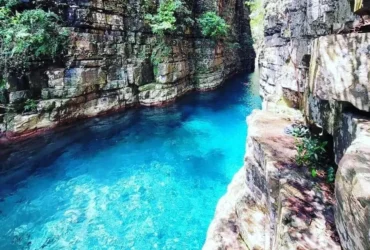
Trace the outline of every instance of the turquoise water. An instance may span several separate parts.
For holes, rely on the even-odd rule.
[[[28,143],[23,143],[21,151],[8,153],[6,157],[15,159],[13,164],[19,169],[3,175],[0,180],[0,250],[26,249],[135,249],[139,250],[156,249],[178,249],[182,250],[201,249],[218,200],[224,194],[229,183],[235,173],[242,165],[245,151],[246,127],[245,118],[254,109],[260,107],[260,100],[253,90],[245,84],[248,80],[248,75],[233,78],[217,91],[202,93],[192,93],[181,99],[175,104],[162,108],[146,108],[131,110],[109,117],[91,119],[65,131],[55,132]]]

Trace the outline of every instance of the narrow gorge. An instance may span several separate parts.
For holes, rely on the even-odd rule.
[[[288,0],[278,1],[264,0],[252,14],[263,16],[262,35],[257,33],[258,57],[260,93],[263,99],[263,111],[255,111],[247,120],[249,127],[244,167],[236,174],[225,195],[219,202],[214,219],[209,229],[206,243],[203,249],[323,249],[370,250],[369,176],[370,170],[370,112],[369,108],[370,78],[370,43],[368,29],[369,2],[365,1],[336,0],[332,1],[292,1]]]
[[[235,73],[252,69],[254,65],[254,55],[250,30],[248,9],[241,0],[225,1],[164,1],[163,6],[173,13],[177,19],[168,30],[164,29],[168,34],[162,35],[153,33],[147,16],[160,10],[159,2],[153,0],[145,1],[101,0],[82,1],[31,1],[21,8],[43,8],[57,13],[63,23],[69,27],[70,40],[63,59],[32,64],[31,70],[21,75],[11,72],[3,76],[1,89],[0,132],[7,137],[15,137],[67,122],[133,106],[142,105],[148,106],[165,104],[192,90],[210,90],[218,86],[226,79]],[[215,39],[202,33],[201,28],[193,22],[207,12],[212,13],[217,12],[226,22],[230,29],[226,39]],[[31,110],[23,109],[28,100],[33,105]],[[168,25],[164,12],[163,25]]]
[[[0,196],[0,248],[5,250],[22,249],[128,249],[283,250],[370,250],[370,2],[366,0],[133,0],[0,0]]]

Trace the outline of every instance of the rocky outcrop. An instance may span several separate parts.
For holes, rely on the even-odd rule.
[[[159,1],[131,1],[127,2],[118,0],[92,0],[86,1],[75,0],[71,1],[37,1],[50,7],[62,17],[71,28],[71,42],[67,63],[55,65],[35,70],[21,78],[11,77],[8,80],[5,96],[0,98],[4,108],[0,110],[0,132],[7,132],[9,136],[22,134],[39,129],[50,127],[79,118],[88,117],[136,105],[160,105],[172,101],[193,89],[204,90],[215,88],[231,75],[239,71],[252,69],[255,61],[251,41],[248,9],[241,0],[233,0],[226,2],[213,0],[199,1],[184,1],[192,12],[192,17],[196,19],[206,11],[215,11],[224,18],[231,28],[227,41],[216,41],[202,36],[197,26],[190,27],[183,33],[168,35],[163,40],[154,35],[145,20],[145,15],[149,12],[154,13],[158,6]],[[38,107],[30,113],[23,112],[22,106],[26,99],[35,99]]]
[[[263,109],[279,113],[287,113],[287,106],[304,110],[304,116],[308,125],[318,128],[332,137],[333,154],[338,167],[335,186],[335,220],[343,249],[349,250],[358,249],[370,249],[369,239],[370,211],[369,213],[370,196],[367,188],[370,184],[369,171],[370,167],[369,154],[369,139],[370,109],[369,92],[370,86],[369,33],[333,34],[339,31],[350,33],[349,27],[353,28],[357,18],[352,14],[350,3],[355,1],[340,0],[274,1],[266,0],[265,5],[265,48],[259,60],[261,75],[260,83],[261,87],[261,94],[264,99]]]
[[[216,210],[215,217],[208,231],[206,242],[203,249],[277,249],[282,250],[287,249],[308,249],[312,250],[335,249],[341,249],[334,223],[333,205],[334,207],[333,192],[324,180],[312,179],[305,169],[299,168],[294,164],[295,148],[295,138],[284,133],[284,129],[295,121],[292,117],[270,113],[265,111],[255,111],[248,119],[249,128],[247,150],[244,167],[237,173],[229,187],[226,195],[220,200]]]
[[[337,226],[340,236],[342,245],[344,249],[353,250],[351,249],[365,250],[370,249],[370,191],[369,187],[370,183],[370,120],[359,120],[356,127],[356,138],[349,147],[340,162],[336,178],[336,188],[335,190],[337,202],[335,217]]]
[[[313,41],[310,71],[310,84],[309,82],[310,93],[322,100],[334,100],[338,102],[344,102],[352,104],[356,108],[363,111],[370,112],[370,77],[369,73],[370,67],[370,33],[357,34],[356,33],[345,35],[334,35],[322,37]]]
[[[261,92],[265,103],[271,102],[275,103],[282,99],[287,100],[292,107],[299,107],[300,103],[295,99],[301,99],[302,95],[298,94],[303,92],[308,79],[308,71],[311,51],[310,51],[312,40],[320,36],[331,34],[333,25],[337,23],[342,23],[352,20],[353,17],[348,0],[298,0],[285,0],[281,1],[265,0],[265,35],[264,48],[259,61],[261,76],[260,84]]]
[[[370,166],[369,155],[369,126],[370,122],[369,97],[370,82],[369,75],[370,68],[369,59],[369,33],[361,33],[326,35],[331,33],[329,27],[325,26],[320,33],[308,36],[308,41],[305,55],[301,53],[305,68],[301,67],[305,73],[299,74],[301,78],[289,79],[289,70],[283,72],[281,63],[272,62],[272,67],[266,65],[266,57],[260,62],[262,69],[261,88],[265,103],[264,108],[277,112],[281,112],[281,108],[276,108],[282,103],[287,106],[292,103],[297,103],[293,98],[298,96],[293,93],[305,91],[299,98],[303,98],[304,115],[308,124],[317,126],[333,137],[333,153],[338,166],[335,189],[336,204],[335,209],[335,220],[343,249],[349,250],[358,249],[369,249],[369,223],[370,214],[368,204],[370,204],[370,197],[367,190],[370,184],[369,173]],[[334,6],[328,14],[343,13],[334,1],[329,1],[328,6]],[[287,85],[297,83],[297,79],[301,79],[302,90]],[[329,19],[326,24],[335,23],[341,15],[337,15],[334,19]],[[273,50],[285,45],[276,43],[272,48],[267,48]],[[268,75],[270,84],[266,85],[264,74]],[[298,34],[307,34],[300,30]],[[267,35],[266,40],[272,39]],[[300,46],[293,45],[293,49]],[[308,59],[306,64],[305,56]],[[275,40],[279,36],[275,35]],[[266,91],[270,87],[270,92]]]
[[[370,213],[368,205],[370,201],[370,196],[367,188],[370,184],[369,174],[370,170],[370,118],[369,107],[370,103],[368,98],[370,86],[369,75],[370,68],[369,59],[369,36],[367,32],[363,34],[333,35],[319,38],[313,42],[309,82],[307,88],[305,105],[306,109],[306,116],[310,122],[314,123],[333,136],[334,154],[338,167],[335,192],[337,203],[335,216],[342,247],[347,250],[358,249],[370,249],[369,236],[370,229],[369,225]]]
[[[370,119],[369,110],[370,103],[369,98],[370,81],[368,73],[370,69],[369,52],[368,48],[370,45],[368,32],[362,34],[334,35],[319,38],[313,42],[309,81],[307,87],[305,105],[305,113],[307,118],[310,122],[314,123],[333,136],[334,152],[337,164],[339,163],[345,152],[357,135],[357,126],[359,121]]]

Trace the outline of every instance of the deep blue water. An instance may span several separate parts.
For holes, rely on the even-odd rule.
[[[189,94],[174,104],[163,108],[144,108],[126,111],[113,116],[92,119],[78,124],[69,129],[44,135],[36,139],[18,145],[18,152],[8,153],[7,160],[11,159],[17,169],[0,176],[0,250],[29,249],[135,249],[139,250],[160,249],[177,249],[184,250],[201,249],[218,200],[224,193],[233,176],[243,164],[247,127],[245,118],[252,110],[260,107],[260,99],[253,87],[247,86],[248,74],[229,80],[223,87],[211,92]]]

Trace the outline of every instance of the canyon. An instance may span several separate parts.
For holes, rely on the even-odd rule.
[[[151,106],[162,105],[172,101],[190,91],[195,90],[203,91],[214,89],[235,73],[253,69],[255,56],[253,51],[248,9],[241,0],[223,1],[188,1],[183,3],[191,10],[191,16],[195,19],[208,11],[217,11],[231,28],[227,39],[217,40],[205,37],[196,25],[186,27],[186,33],[176,33],[160,37],[153,33],[145,17],[147,13],[155,13],[160,4],[153,0],[142,2],[113,0],[37,1],[37,4],[52,10],[62,18],[70,31],[70,42],[65,60],[55,64],[48,62],[43,66],[17,77],[11,75],[7,77],[5,91],[1,91],[0,130],[2,137],[11,138],[34,133],[36,131],[53,127],[78,119],[94,116],[138,105]],[[25,112],[17,107],[29,99],[34,100],[37,108],[30,112]]]
[[[41,6],[50,8],[62,18],[72,35],[65,62],[43,66],[20,77],[7,76],[5,90],[1,90],[0,125],[1,140],[7,141],[82,119],[138,106],[160,106],[174,101],[193,90],[202,91],[215,89],[234,74],[244,71],[253,71],[255,64],[263,110],[256,110],[247,118],[248,134],[243,167],[234,176],[225,195],[219,200],[203,249],[263,250],[318,249],[366,250],[370,249],[370,106],[370,37],[365,28],[355,28],[361,20],[357,6],[352,0],[264,0],[257,10],[240,0],[219,0],[185,1],[195,19],[208,11],[214,11],[231,27],[227,39],[213,39],[205,36],[197,25],[186,27],[183,32],[162,36],[153,33],[145,17],[159,7],[158,1],[124,1],[116,0],[62,1],[40,1]],[[297,124],[325,137],[330,152],[328,156],[336,166],[335,183],[329,183],[325,178],[297,164],[298,139],[287,131]],[[262,13],[263,36],[252,39],[251,19]],[[35,100],[38,107],[31,112],[17,111],[17,106],[30,99]],[[363,11],[369,11],[363,2]],[[3,170],[11,169],[10,164]]]

